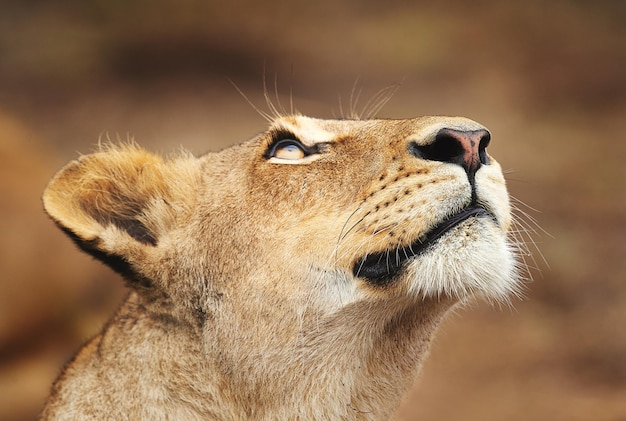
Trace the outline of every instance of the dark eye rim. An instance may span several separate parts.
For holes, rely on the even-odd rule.
[[[319,153],[320,149],[319,145],[307,146],[302,143],[293,133],[281,130],[271,134],[271,140],[272,139],[268,146],[264,155],[266,159],[274,158],[277,150],[283,147],[291,145],[298,147],[303,153],[305,157],[318,153]]]
[[[267,153],[268,157],[275,157],[276,152],[281,148],[288,146],[295,146],[301,150],[305,157],[309,155],[305,147],[298,140],[292,139],[282,139],[273,143],[271,147]]]

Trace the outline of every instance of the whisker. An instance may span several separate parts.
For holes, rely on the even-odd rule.
[[[289,94],[290,114],[292,115],[296,114],[295,107],[294,109],[293,92],[293,87],[294,67],[292,63],[290,70],[290,77]]]
[[[517,251],[517,255],[521,266],[518,265],[520,276],[527,275],[526,280],[533,281],[533,271],[541,272],[540,266],[535,258],[535,254],[530,251],[531,244],[544,263],[549,269],[549,265],[538,245],[534,237],[540,235],[539,231],[545,232],[533,217],[513,203],[512,208],[514,229],[510,231],[514,241],[513,247]],[[512,202],[521,203],[522,202],[512,197]]]
[[[264,119],[269,123],[272,123],[274,120],[271,115],[263,111],[252,102],[249,98],[236,84],[232,79],[229,78],[227,79],[236,90],[253,109]]]
[[[520,227],[520,231],[518,232],[518,236],[524,237],[528,239],[528,243],[524,242],[526,244],[532,244],[534,248],[537,252],[543,261],[546,267],[550,268],[550,266],[542,252],[539,247],[537,242],[533,236],[541,235],[527,220],[517,214],[514,221],[517,226]],[[538,224],[534,223],[532,224],[535,225],[544,232],[545,232]]]
[[[266,104],[268,108],[272,114],[271,114],[274,118],[275,119],[281,116],[281,114],[274,104],[273,103],[270,96],[268,92],[266,78],[265,69],[264,67],[263,78],[263,94]]]
[[[278,83],[278,75],[279,74],[275,73],[274,78],[274,95],[276,103],[277,103],[280,114],[282,116],[286,115],[287,113],[284,107],[281,102],[279,94]]]
[[[362,92],[361,88],[357,89],[359,81],[359,76],[357,76],[353,85],[352,90],[350,95],[350,99],[349,118],[356,119],[361,119],[357,111],[357,106]]]
[[[512,202],[512,207],[516,210],[520,212],[542,232],[552,238],[554,238],[549,232],[542,228],[536,219],[531,215],[522,209],[518,205],[523,206],[534,212],[540,213],[542,212],[534,208],[522,201],[516,198],[511,196]]]
[[[367,102],[363,108],[361,113],[365,119],[369,119],[374,117],[391,99],[398,89],[399,89],[400,85],[394,85],[386,87],[380,90]]]

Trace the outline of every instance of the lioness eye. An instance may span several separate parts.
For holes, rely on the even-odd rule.
[[[294,140],[289,139],[285,139],[278,142],[273,149],[271,156],[281,159],[290,160],[296,160],[303,159],[306,155],[306,154],[302,146],[298,145],[300,144]]]

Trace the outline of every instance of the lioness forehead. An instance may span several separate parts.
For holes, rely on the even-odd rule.
[[[335,139],[344,135],[352,135],[363,133],[370,135],[388,135],[392,133],[396,136],[409,136],[414,140],[418,141],[423,138],[427,138],[444,128],[463,131],[472,131],[486,129],[483,125],[464,117],[450,117],[430,116],[405,119],[372,119],[368,120],[346,119],[321,119],[298,115],[278,117],[272,124],[269,130],[282,130],[291,132],[298,135],[299,139],[306,144],[325,143],[331,142]]]

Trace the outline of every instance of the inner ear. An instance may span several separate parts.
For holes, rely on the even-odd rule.
[[[178,219],[185,216],[193,206],[194,195],[192,189],[199,183],[194,178],[195,158],[185,155],[167,161],[134,145],[108,146],[96,153],[84,156],[63,168],[50,182],[44,192],[43,199],[45,210],[66,233],[84,250],[105,263],[126,277],[134,277],[136,281],[148,279],[140,268],[144,260],[159,244],[159,240],[174,228]]]
[[[134,182],[132,186],[127,183],[136,181],[137,174],[127,174],[128,180],[97,179],[91,181],[92,185],[88,187],[93,193],[86,192],[79,200],[82,211],[91,217],[98,224],[103,227],[112,225],[124,232],[139,243],[149,246],[156,246],[158,242],[157,233],[154,227],[148,228],[150,216],[154,213],[150,202],[157,200],[166,200],[166,198],[144,185],[143,191],[133,190]],[[148,175],[145,168],[138,169],[142,173],[139,177],[149,177],[154,180],[158,181],[158,177],[153,174]],[[154,167],[148,171],[155,171]],[[159,217],[159,215],[152,215],[152,217]]]

